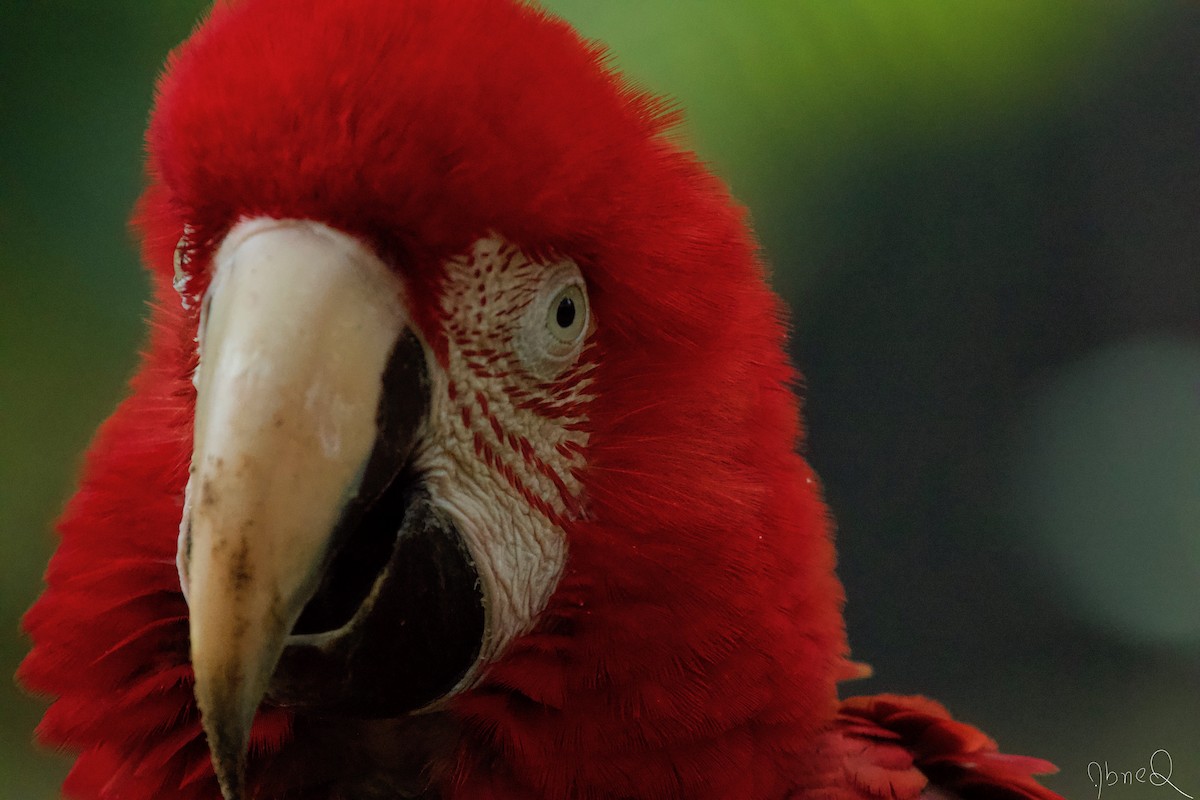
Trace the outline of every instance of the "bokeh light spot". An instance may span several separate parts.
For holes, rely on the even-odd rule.
[[[1128,340],[1096,352],[1059,372],[1035,398],[1023,429],[1015,485],[1034,545],[1030,557],[1050,556],[1047,566],[1083,617],[1132,641],[1200,646],[1200,380],[1200,342],[1166,338]]]

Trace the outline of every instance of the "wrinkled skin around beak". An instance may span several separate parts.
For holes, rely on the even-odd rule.
[[[222,789],[227,799],[243,796],[245,756],[251,722],[297,620],[316,591],[334,551],[333,534],[349,502],[358,492],[379,435],[377,415],[390,355],[408,328],[401,281],[373,253],[351,238],[317,223],[260,219],[237,224],[217,252],[200,337],[201,350],[192,467],[180,540],[179,566],[190,609],[191,651],[197,698]]]

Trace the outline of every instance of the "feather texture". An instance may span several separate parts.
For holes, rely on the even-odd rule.
[[[826,774],[807,788],[791,796],[797,800],[952,800],[1061,800],[1035,780],[1034,776],[1058,771],[1051,763],[1035,758],[1002,754],[992,739],[974,727],[952,719],[944,707],[924,697],[883,695],[845,699],[819,752],[818,761],[828,766]]]

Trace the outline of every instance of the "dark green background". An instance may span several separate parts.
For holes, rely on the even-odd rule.
[[[878,676],[849,690],[926,692],[995,735],[1008,750],[1047,756],[1063,770],[1046,782],[1070,798],[1094,797],[1088,762],[1137,771],[1159,747],[1171,751],[1177,787],[1200,797],[1200,9],[1187,2],[1019,0],[560,0],[546,4],[612,47],[618,64],[639,82],[678,99],[690,115],[685,134],[751,209],[779,288],[794,308],[794,356],[807,378],[808,447],[838,522],[851,642]],[[0,626],[0,673],[11,675],[27,645],[16,630],[54,543],[50,531],[92,430],[117,402],[136,363],[147,291],[125,223],[140,184],[141,136],[157,71],[168,49],[185,36],[206,4],[193,0],[9,0],[0,5]],[[41,706],[6,683],[0,687],[0,798],[52,798],[67,763],[28,744]],[[1168,786],[1106,788],[1112,800],[1179,797]]]

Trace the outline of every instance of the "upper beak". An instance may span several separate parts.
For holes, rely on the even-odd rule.
[[[293,627],[318,585],[333,549],[332,536],[349,501],[359,490],[379,434],[378,413],[390,354],[408,327],[401,281],[382,261],[356,240],[315,222],[256,219],[237,224],[217,251],[202,327],[192,466],[180,539],[179,568],[190,608],[191,653],[197,698],[223,793],[231,800],[244,794],[245,757],[252,720]]]

